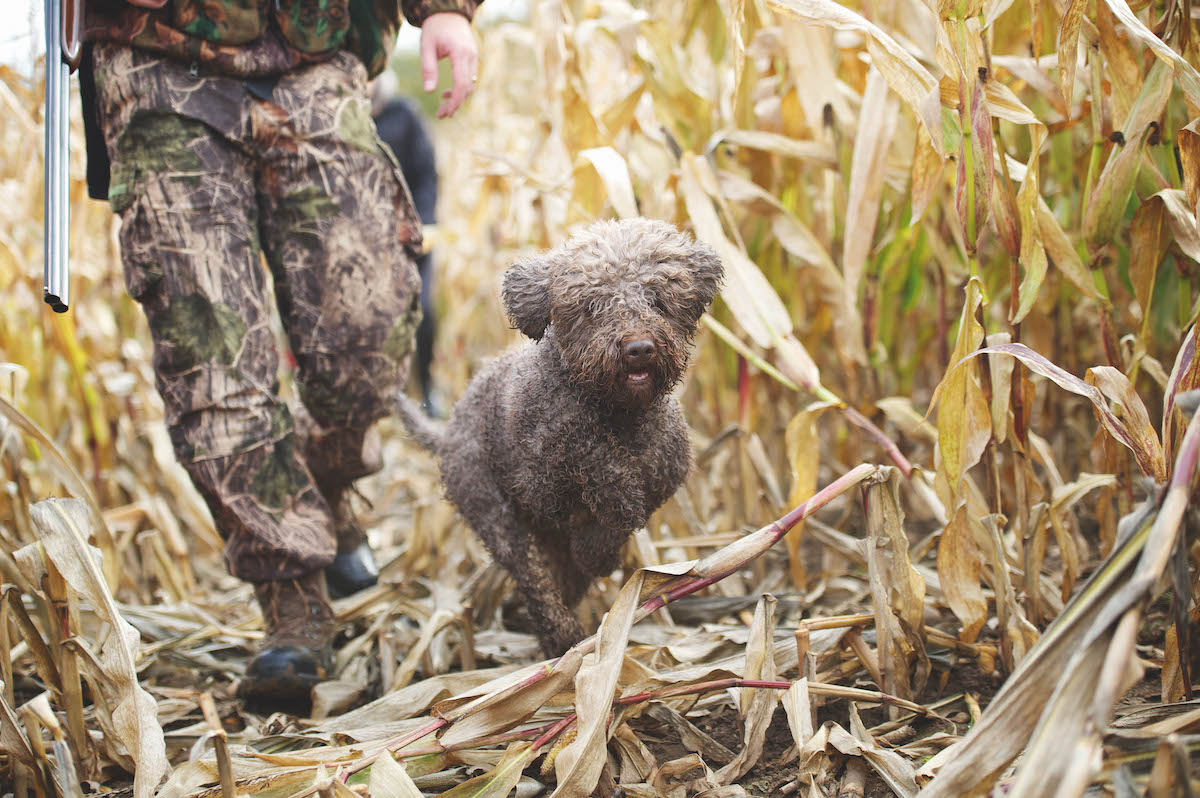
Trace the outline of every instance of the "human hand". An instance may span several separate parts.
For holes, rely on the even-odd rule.
[[[451,116],[474,89],[478,60],[476,43],[467,17],[455,12],[438,12],[425,19],[421,29],[420,51],[423,88],[427,93],[436,89],[438,74],[437,61],[449,56],[453,81],[452,88],[443,93],[443,101],[436,112],[439,119]]]

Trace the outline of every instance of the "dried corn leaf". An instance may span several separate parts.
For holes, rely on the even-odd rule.
[[[1001,354],[1010,355],[1018,359],[1033,371],[1049,379],[1066,390],[1084,397],[1091,401],[1103,426],[1114,438],[1132,451],[1139,466],[1144,473],[1161,481],[1165,472],[1161,448],[1156,441],[1147,440],[1136,419],[1145,416],[1144,405],[1138,412],[1137,407],[1142,402],[1135,396],[1127,397],[1135,422],[1132,429],[1124,417],[1110,408],[1103,392],[1093,385],[1078,378],[1060,368],[1041,355],[1022,344],[1005,344],[992,347],[983,347],[971,353],[968,357],[985,354]]]
[[[421,798],[421,793],[404,767],[396,762],[389,752],[384,751],[371,767],[368,788],[369,794],[374,798]]]
[[[577,734],[574,741],[558,753],[555,764],[558,785],[552,795],[558,798],[580,798],[591,794],[599,779],[606,758],[606,745],[610,732],[608,723],[612,702],[616,695],[630,630],[633,625],[646,579],[646,570],[639,570],[622,588],[616,600],[605,616],[595,637],[595,651],[587,657],[579,668],[575,680]]]
[[[1153,33],[1132,11],[1124,0],[1105,0],[1107,5],[1130,33],[1143,41],[1158,58],[1173,68],[1176,79],[1188,100],[1194,107],[1200,107],[1200,76],[1194,67]]]
[[[803,22],[862,33],[868,37],[867,48],[871,54],[873,63],[893,90],[901,97],[929,132],[935,150],[944,158],[946,150],[941,125],[940,106],[929,102],[937,97],[937,85],[933,76],[904,48],[877,26],[856,13],[830,0],[769,0],[769,5],[779,11]]]
[[[507,798],[521,779],[522,772],[532,759],[536,752],[526,740],[509,745],[499,763],[489,772],[470,779],[441,794],[439,798]]]
[[[108,700],[117,732],[136,764],[134,791],[136,798],[149,798],[169,769],[162,730],[157,721],[157,706],[152,696],[140,686],[135,660],[140,637],[137,631],[123,619],[100,568],[100,552],[87,544],[87,529],[90,520],[86,502],[76,499],[51,499],[32,505],[31,515],[38,529],[46,554],[71,587],[91,606],[98,617],[111,626],[114,632],[96,643],[108,682]],[[37,566],[36,560],[25,564],[32,568]]]
[[[868,537],[865,542],[870,584],[874,598],[877,649],[884,678],[879,689],[912,701],[924,688],[930,669],[923,639],[925,586],[924,578],[912,567],[908,554],[908,540],[903,527],[904,515],[900,505],[900,475],[897,469],[889,467],[881,470],[865,488]]]
[[[937,755],[926,766],[930,771],[940,767],[934,780],[922,791],[921,798],[956,798],[983,794],[1003,768],[1024,749],[1036,727],[1055,742],[1042,744],[1061,751],[1064,746],[1093,746],[1090,735],[1104,725],[1117,695],[1115,686],[1095,694],[1096,674],[1108,659],[1111,640],[1113,656],[1126,657],[1130,646],[1124,638],[1137,623],[1120,622],[1126,614],[1154,598],[1154,586],[1163,575],[1190,494],[1200,455],[1200,414],[1189,423],[1170,486],[1156,512],[1137,515],[1137,525],[1079,591],[1018,666],[963,742]],[[1086,784],[1090,760],[1079,755],[1038,760],[1043,768],[1030,778],[1051,791],[1047,795],[1079,795]],[[1073,778],[1065,792],[1056,792],[1061,778]],[[1092,701],[1080,701],[1080,687],[1085,684]]]
[[[836,317],[835,324],[842,356],[862,365],[866,360],[863,324],[858,299],[864,274],[864,267],[873,245],[883,187],[887,154],[895,131],[898,109],[879,70],[872,70],[868,76],[854,143],[847,201],[845,226],[849,233],[844,237],[842,258],[843,294],[840,311]]]
[[[730,784],[753,767],[761,756],[766,734],[779,698],[779,691],[774,689],[742,687],[738,698],[740,714],[743,718],[743,734],[742,747],[731,761],[714,774],[716,784]],[[778,602],[773,596],[764,595],[757,604],[746,648],[743,678],[750,680],[774,681],[776,677],[776,668],[774,647],[775,615]]]
[[[938,404],[938,442],[941,459],[941,470],[946,476],[951,491],[957,495],[960,482],[965,474],[979,459],[991,436],[990,409],[973,370],[951,368],[936,389],[931,405]],[[971,278],[966,287],[966,295],[959,323],[959,334],[950,363],[957,363],[977,351],[983,340],[983,329],[978,318],[985,301],[981,282],[976,278]]]

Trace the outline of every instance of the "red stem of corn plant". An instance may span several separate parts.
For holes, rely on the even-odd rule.
[[[759,688],[787,690],[791,688],[793,682],[785,681],[774,681],[752,680],[732,677],[727,678],[655,691],[648,691],[616,699],[614,703],[618,705],[624,705],[641,703],[647,701],[726,689],[732,687]]]
[[[423,756],[434,755],[472,748],[500,744],[542,735],[554,728],[559,723],[549,723],[540,726],[488,736],[447,746],[437,745],[405,752],[395,758],[400,759],[410,759]]]
[[[882,448],[891,460],[901,471],[906,479],[911,476],[912,465],[900,451],[896,444],[881,430],[872,422],[852,407],[846,406],[842,410],[848,421],[865,431],[869,437],[873,440]]]
[[[757,680],[734,677],[644,692],[618,698],[613,701],[614,706],[637,704],[648,701],[723,690],[734,687],[787,690],[793,686],[793,682],[776,680]],[[476,747],[493,742],[498,742],[528,736],[542,728],[546,731],[533,743],[531,750],[536,751],[573,725],[577,720],[577,713],[573,712],[554,724],[517,733],[511,733],[473,742],[469,744],[465,743],[458,747]],[[872,697],[883,702],[896,701],[895,697],[882,693]],[[416,752],[406,756],[417,756]]]
[[[766,535],[767,541],[762,549],[751,557],[703,577],[680,576],[667,582],[657,593],[642,604],[635,616],[635,623],[673,601],[696,592],[721,580],[744,567],[749,562],[782,538],[798,523],[807,518],[833,499],[874,472],[875,467],[868,464],[860,464],[776,521],[753,534]],[[702,568],[704,560],[696,567]]]
[[[788,531],[854,485],[865,479],[876,470],[874,465],[860,464],[776,521],[752,534],[764,537],[762,546],[752,551],[751,555],[738,562],[702,577],[680,576],[664,584],[656,594],[642,604],[635,615],[635,623],[677,599],[694,593],[721,580],[739,570],[785,536]],[[470,702],[454,711],[383,745],[378,751],[359,760],[340,772],[342,780],[372,764],[383,751],[396,752],[413,742],[459,719],[469,710]],[[549,663],[546,667],[533,673],[520,688],[539,682],[551,672],[554,663]],[[594,636],[577,645],[582,654],[591,651],[597,642]],[[705,560],[696,565],[702,571]]]
[[[577,720],[577,713],[572,712],[560,721],[556,723],[536,740],[532,743],[531,750],[536,751],[574,724]]]

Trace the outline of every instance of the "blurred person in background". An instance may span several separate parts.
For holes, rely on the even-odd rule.
[[[264,618],[265,637],[238,688],[242,698],[289,707],[309,699],[312,685],[332,675],[334,616],[328,599],[374,585],[378,574],[366,538],[347,501],[353,482],[381,466],[371,432],[403,385],[421,309],[416,260],[422,249],[420,220],[401,174],[379,140],[370,113],[366,82],[385,67],[403,17],[421,28],[422,87],[435,89],[438,60],[448,58],[454,82],[442,97],[438,116],[452,115],[473,89],[478,57],[470,21],[480,0],[90,0],[85,17],[86,51],[81,76],[92,196],[108,199],[121,220],[120,245],[127,289],[145,310],[154,343],[154,369],[174,450],[208,505],[225,543],[225,562],[231,574],[252,584]],[[270,319],[277,311],[297,363],[298,394],[306,412],[293,416],[279,394],[279,357]],[[275,309],[271,308],[263,256],[274,280]]]
[[[397,96],[395,73],[386,69],[372,84],[372,113],[379,135],[395,154],[410,191],[422,225],[436,224],[438,179],[435,149],[421,109],[411,99]],[[434,266],[432,252],[427,249],[416,259],[421,281],[420,290],[422,317],[416,333],[415,365],[424,411],[431,416],[442,416],[443,411],[433,386],[431,372],[436,325],[435,309],[433,303]]]

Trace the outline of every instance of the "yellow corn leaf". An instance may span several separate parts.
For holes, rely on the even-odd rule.
[[[809,695],[808,682],[806,677],[793,682],[791,686],[785,693],[782,699],[794,743],[797,749],[802,749],[813,735],[815,727],[814,720],[814,712]]]
[[[917,225],[923,217],[931,202],[943,187],[944,179],[944,161],[932,145],[927,131],[923,127],[917,132],[912,167],[912,221],[912,225]]]
[[[715,192],[716,181],[705,162],[693,153],[685,153],[681,159],[679,183],[687,211],[698,238],[713,247],[722,259],[726,272],[722,295],[734,316],[756,344],[764,348],[771,348],[779,338],[792,333],[792,323],[786,308],[759,268],[752,262],[742,249],[728,240],[714,206],[712,194],[704,185],[711,184]]]
[[[1154,34],[1133,12],[1124,0],[1104,0],[1114,14],[1126,27],[1129,33],[1141,39],[1157,57],[1174,69],[1176,78],[1188,101],[1194,107],[1200,107],[1200,73],[1180,55]]]
[[[886,159],[895,129],[898,108],[880,72],[873,69],[868,76],[854,143],[847,203],[845,227],[849,233],[844,237],[842,258],[843,294],[840,312],[835,319],[835,329],[840,343],[839,352],[860,365],[866,363],[862,318],[858,305],[865,264],[873,246],[884,180]]]
[[[804,161],[812,161],[822,165],[831,167],[836,165],[836,154],[829,145],[818,141],[794,139],[781,134],[758,130],[735,129],[719,131],[710,142],[710,147],[720,143],[725,143],[770,152]]]
[[[1183,170],[1183,182],[1189,205],[1195,214],[1200,208],[1200,118],[1196,118],[1179,131],[1177,142]]]
[[[1139,418],[1145,416],[1146,412],[1139,398],[1127,395],[1109,382],[1109,377],[1104,377],[1107,389],[1113,391],[1129,404],[1119,413],[1113,410],[1100,389],[1064,370],[1023,344],[1003,344],[981,348],[969,353],[968,358],[985,354],[1006,354],[1017,358],[1031,370],[1051,380],[1064,389],[1089,399],[1106,431],[1115,439],[1133,452],[1136,462],[1143,473],[1161,482],[1165,470],[1161,448],[1156,440],[1149,440]],[[950,374],[957,371],[958,366],[951,366]]]
[[[938,775],[921,791],[921,798],[958,798],[985,794],[999,773],[1028,746],[1029,754],[1022,764],[1013,793],[1028,796],[1082,795],[1098,763],[1096,734],[1106,726],[1127,675],[1141,608],[1157,594],[1154,588],[1165,572],[1189,501],[1200,455],[1200,417],[1197,413],[1189,423],[1168,489],[1159,503],[1145,514],[1139,508],[1129,531],[1103,565],[1093,573],[1010,676],[964,741],[936,755],[925,767]]]
[[[730,784],[750,770],[759,760],[776,705],[781,691],[765,688],[741,688],[739,710],[743,720],[743,743],[735,758],[715,773],[715,781],[719,784]],[[743,678],[750,680],[775,681],[777,675],[774,649],[775,615],[778,599],[764,594],[757,604],[746,647]]]
[[[120,570],[116,547],[111,533],[104,521],[104,517],[91,491],[70,461],[49,436],[27,416],[5,399],[0,396],[0,416],[4,416],[16,427],[35,441],[48,460],[54,467],[56,474],[71,493],[84,502],[90,516],[90,528],[94,530],[96,541],[105,555],[101,566],[108,584],[114,586],[119,584]]]
[[[990,212],[995,155],[991,118],[980,80],[974,77],[970,82],[970,135],[965,135],[961,138],[955,197],[955,202],[968,252],[974,253],[978,236]],[[968,164],[971,168],[971,173],[967,174]]]
[[[522,773],[537,752],[531,750],[531,743],[526,740],[509,745],[499,763],[489,772],[470,779],[441,794],[438,798],[506,798],[521,779]]]
[[[912,565],[908,555],[908,539],[903,527],[904,514],[899,501],[900,474],[897,468],[887,467],[879,472],[864,488],[867,519],[866,555],[870,585],[874,599],[877,646],[885,684],[878,685],[881,690],[912,701],[923,689],[930,670],[923,637],[925,581]]]
[[[1010,181],[998,170],[993,171],[992,210],[992,225],[1009,258],[1016,258],[1020,256],[1021,238],[1021,229],[1016,198]]]
[[[932,404],[938,404],[938,436],[942,470],[953,493],[958,494],[961,478],[980,458],[991,436],[990,410],[973,369],[960,369],[952,366],[936,389]],[[955,364],[977,350],[983,340],[983,329],[977,317],[985,303],[982,283],[974,276],[967,284],[965,301],[959,324],[958,338],[950,363]]]
[[[1044,127],[1042,121],[1004,84],[995,80],[988,80],[985,85],[985,95],[989,112],[996,118],[1022,125]]]
[[[746,58],[745,42],[743,38],[743,31],[745,12],[745,0],[723,0],[722,9],[727,20],[729,37],[733,45],[734,55],[733,86],[740,86]]]
[[[1111,88],[1111,95],[1113,123],[1115,128],[1124,130],[1128,114],[1140,92],[1143,81],[1143,68],[1140,51],[1131,45],[1130,39],[1117,24],[1111,9],[1103,3],[1098,3],[1096,11],[1096,22],[1099,48],[1105,67],[1105,77]]]
[[[1038,212],[1042,199],[1040,195],[1040,153],[1047,136],[1047,128],[1036,121],[1030,124],[1031,151],[1022,185],[1017,198],[1017,210],[1021,229],[1020,258],[1024,271],[1018,293],[1018,301],[1009,314],[1012,324],[1020,323],[1030,311],[1039,294],[1048,266],[1046,236]],[[1060,257],[1068,257],[1060,252]]]
[[[1068,109],[1072,106],[1077,59],[1077,45],[1082,18],[1087,6],[1086,0],[1071,0],[1061,19],[1058,34],[1058,58],[1060,77],[1060,85],[1065,104]]]
[[[15,712],[9,704],[2,691],[0,691],[0,742],[7,754],[27,767],[33,768],[37,767],[37,761],[28,738],[18,721]]]
[[[1158,269],[1170,246],[1170,239],[1164,202],[1146,201],[1135,212],[1130,229],[1129,277],[1134,290],[1134,294],[1141,310],[1143,336],[1153,315],[1150,311],[1153,299],[1153,290],[1158,274]]]
[[[1159,120],[1174,87],[1173,74],[1169,66],[1157,60],[1150,69],[1121,128],[1125,141],[1130,142],[1142,135],[1151,122]]]
[[[987,603],[981,583],[983,554],[977,543],[978,521],[971,518],[966,505],[961,505],[951,517],[942,533],[937,550],[937,570],[940,582],[948,604],[963,626],[961,639],[967,642],[974,642],[987,619]],[[971,528],[971,524],[976,524],[976,531]]]
[[[1189,258],[1200,262],[1200,231],[1193,208],[1189,206],[1185,192],[1179,189],[1163,189],[1149,198],[1145,203],[1162,206],[1164,217],[1174,237],[1174,241]],[[1148,305],[1144,310],[1148,310]]]
[[[1084,213],[1083,230],[1086,240],[1095,247],[1110,241],[1122,227],[1121,220],[1132,193],[1139,169],[1144,157],[1143,146],[1149,131],[1145,129],[1114,152],[1102,171]]]
[[[820,458],[820,442],[817,436],[816,421],[822,412],[832,406],[829,402],[811,403],[796,414],[786,427],[785,438],[788,461],[793,475],[789,497],[789,506],[797,506],[816,492]],[[789,564],[794,589],[804,591],[807,579],[801,548],[803,537],[803,521],[788,533],[785,539],[789,557]]]
[[[822,130],[822,139],[830,132],[826,126],[827,121],[834,124],[850,119],[852,112],[842,90],[843,81],[837,72],[838,50],[834,44],[834,31],[825,25],[807,24],[789,16],[783,16],[781,29],[784,45],[787,49],[789,73],[808,126],[815,136]]]
[[[638,210],[627,164],[624,158],[610,146],[582,150],[577,158],[580,167],[585,162],[591,165],[602,182],[607,194],[607,198],[620,218],[626,219],[638,216]]]
[[[543,674],[547,667],[545,663],[535,664],[514,673],[505,675],[454,699],[438,703],[434,709],[434,714],[442,717],[459,718],[440,738],[441,744],[449,746],[508,730],[523,722],[554,696],[568,689],[581,663],[580,653],[572,649],[555,661],[548,674]],[[480,697],[471,699],[472,694]]]
[[[1041,196],[1036,196],[1037,206],[1036,210],[1037,228],[1047,253],[1057,269],[1084,295],[1107,306],[1107,300],[1098,292],[1090,272],[1059,222]]]
[[[1084,378],[1087,383],[1098,388],[1112,406],[1112,411],[1134,444],[1131,448],[1136,452],[1141,452],[1152,470],[1150,474],[1160,483],[1166,481],[1167,473],[1160,440],[1150,421],[1146,408],[1127,377],[1121,371],[1109,366],[1099,366],[1088,370]]]
[[[1200,387],[1200,358],[1196,358],[1196,328],[1194,324],[1188,331],[1177,353],[1164,393],[1164,403],[1161,441],[1166,452],[1173,456],[1175,451],[1175,403],[1178,395]]]
[[[999,16],[1011,6],[1014,0],[986,0],[983,12],[985,29],[991,26]]]
[[[892,90],[896,92],[927,129],[934,147],[942,158],[946,153],[941,124],[941,103],[928,101],[938,96],[937,81],[908,51],[877,26],[856,13],[830,0],[769,0],[769,5],[781,12],[803,22],[862,33],[868,37],[867,48],[872,57],[872,63],[880,72]]]

